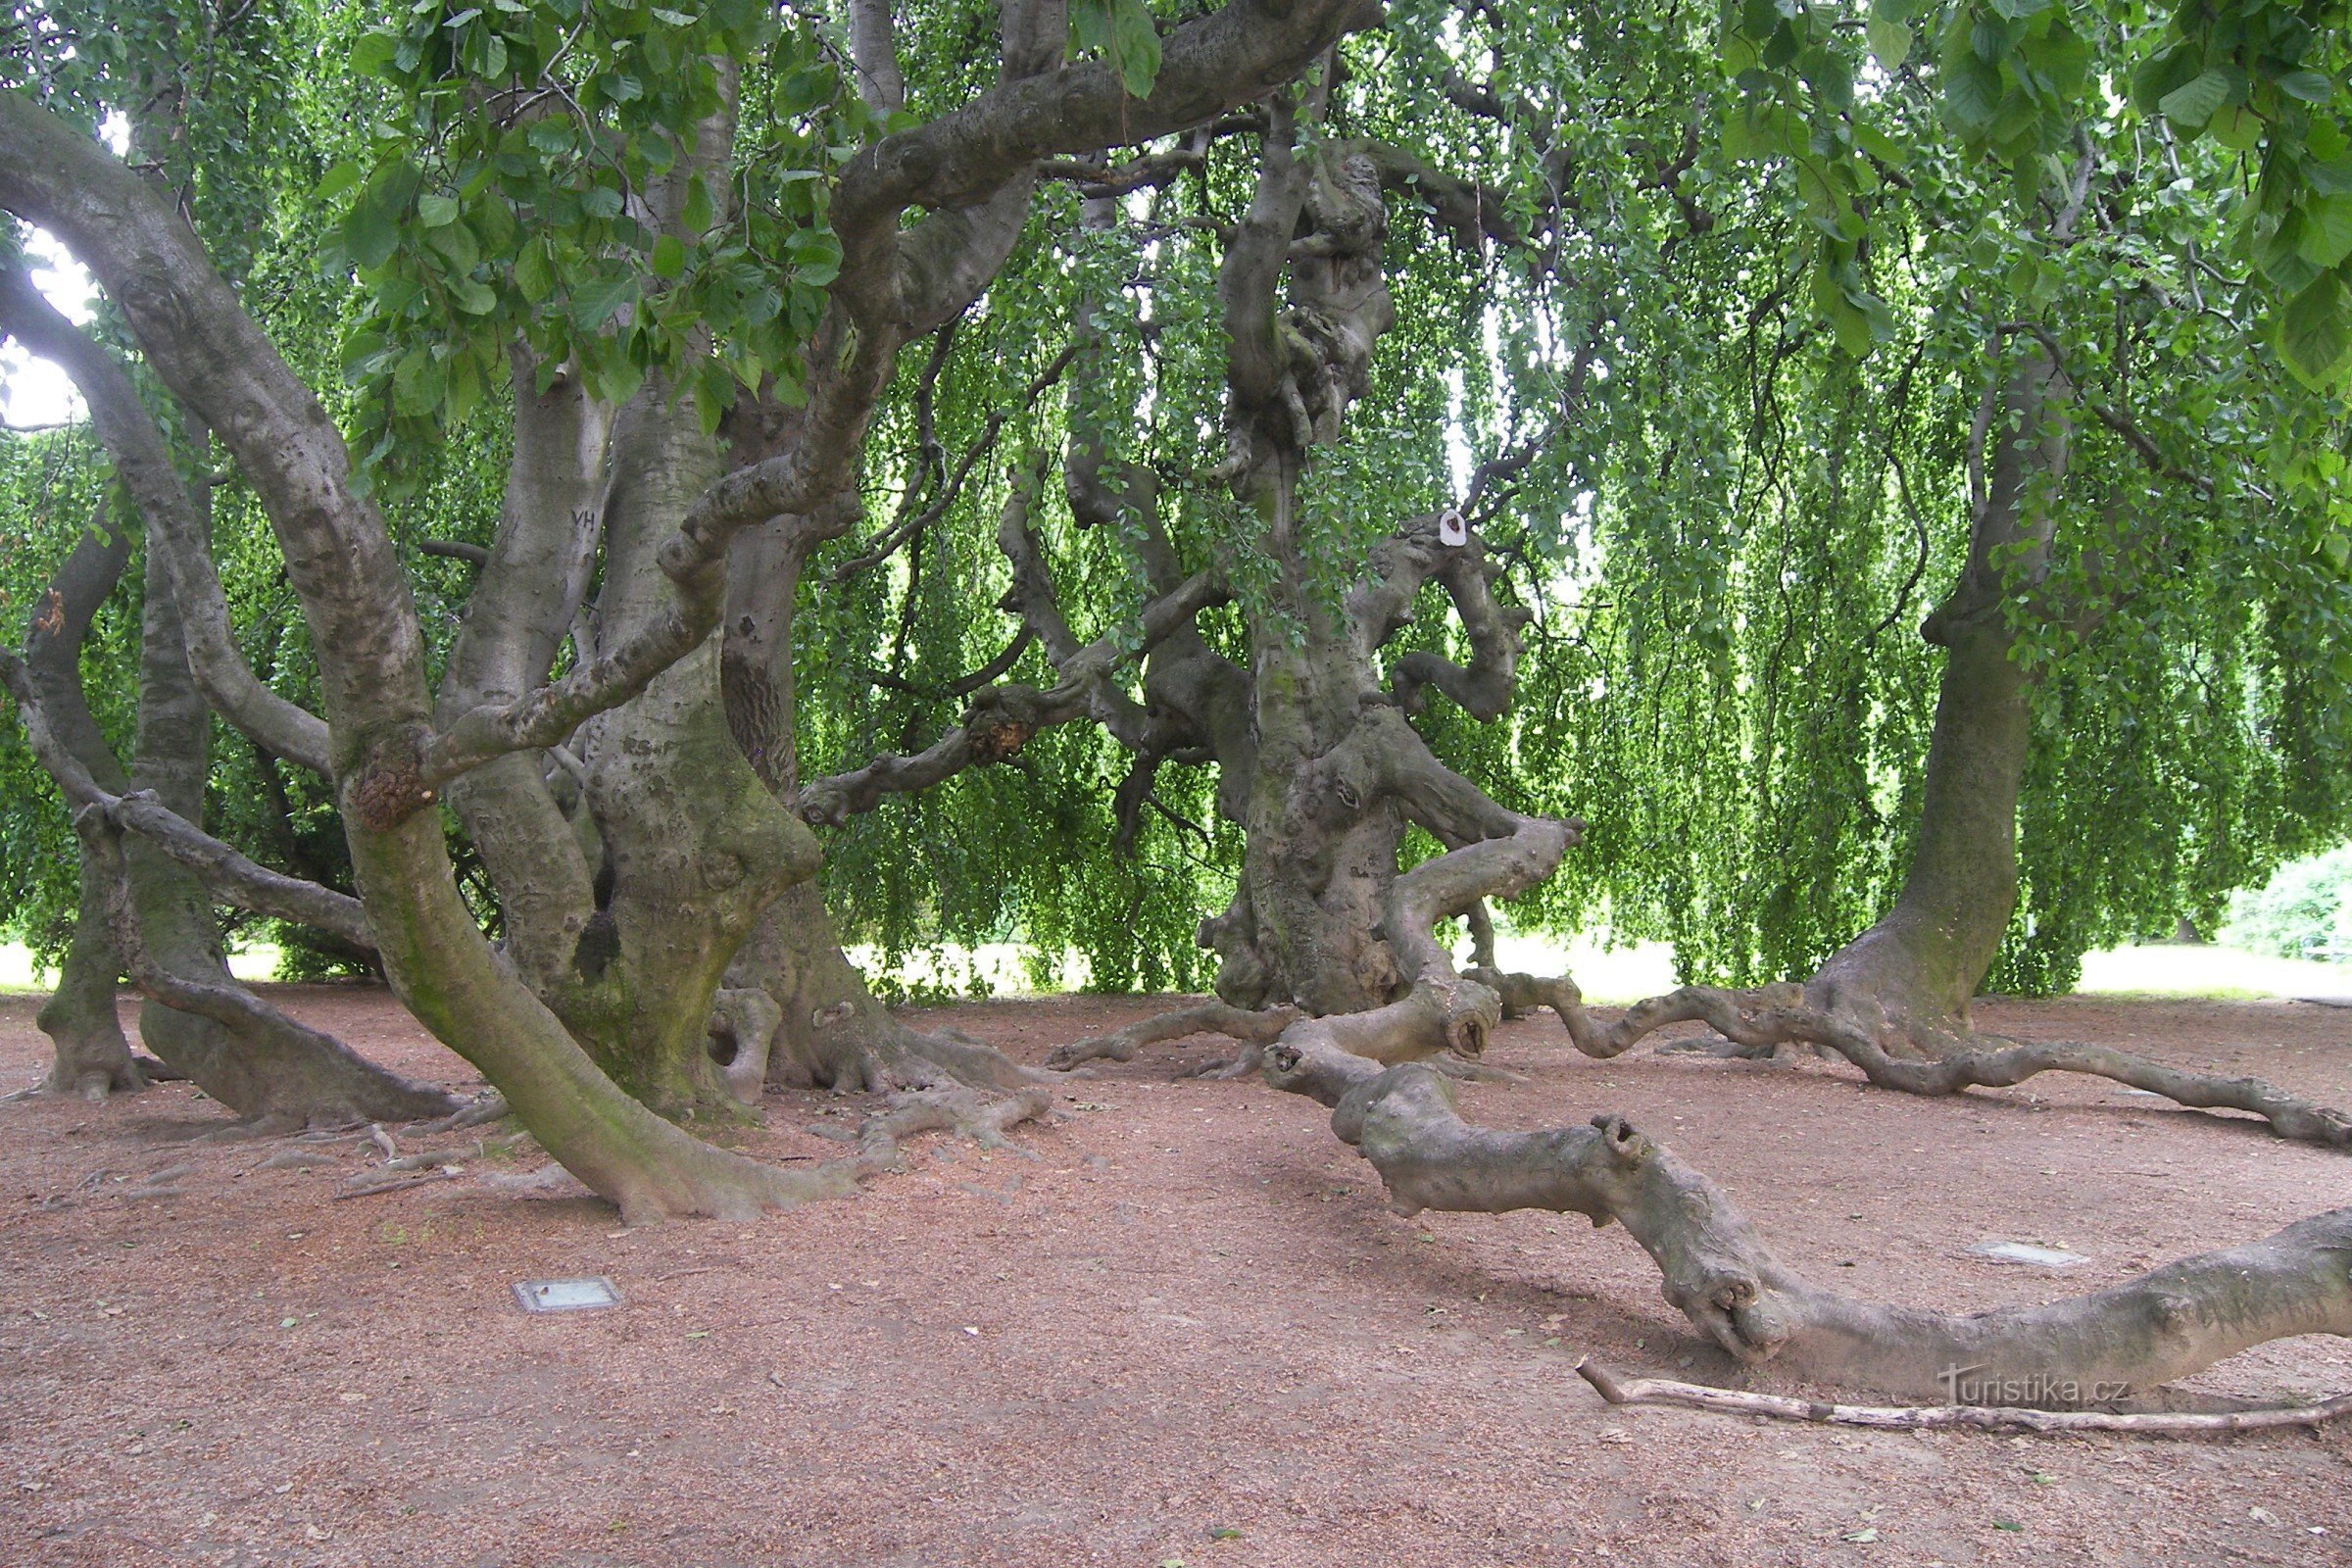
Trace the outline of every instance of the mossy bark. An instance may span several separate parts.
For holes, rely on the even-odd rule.
[[[1912,1048],[1933,1051],[1940,1038],[1964,1035],[1970,1027],[1969,1004],[2000,953],[2017,901],[2016,814],[2031,743],[2029,674],[2017,658],[2016,618],[2031,613],[2046,564],[2056,485],[2063,481],[2068,455],[2064,414],[2048,397],[2053,367],[2037,353],[2008,374],[1984,421],[1985,485],[1974,512],[1969,550],[1958,583],[1922,627],[1922,636],[1946,650],[1923,783],[1921,816],[1905,880],[1894,904],[1878,922],[1827,961],[1807,985],[1807,1001]]]

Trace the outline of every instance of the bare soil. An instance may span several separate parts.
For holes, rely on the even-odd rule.
[[[1603,1405],[1570,1369],[1586,1352],[1622,1371],[1742,1382],[1661,1299],[1647,1259],[1618,1232],[1547,1215],[1397,1217],[1315,1106],[1250,1083],[1177,1080],[1215,1045],[1196,1040],[1068,1084],[1055,1124],[1019,1133],[1020,1154],[924,1139],[907,1172],[753,1227],[685,1224],[632,1232],[576,1188],[532,1198],[495,1184],[543,1160],[494,1128],[426,1142],[464,1152],[458,1178],[343,1201],[338,1185],[384,1157],[370,1143],[189,1142],[227,1117],[182,1084],[102,1105],[42,1101],[0,1106],[0,1563],[472,1565],[1276,1565],[2321,1563],[2352,1561],[2352,1430],[2208,1443],[1865,1433]],[[2082,1290],[2352,1200],[2352,1160],[2082,1080],[1928,1102],[1872,1091],[1843,1066],[1577,1057],[1547,1015],[1505,1028],[1493,1055],[1531,1081],[1466,1093],[1474,1119],[1529,1127],[1622,1111],[1710,1171],[1800,1270],[1862,1294],[1922,1305],[1986,1307]],[[1987,1005],[1992,1028],[2111,1042],[2179,1061],[2262,1074],[2337,1104],[2352,1102],[2352,1013],[2307,1005],[2075,1001]],[[276,987],[279,1003],[403,1071],[471,1090],[480,1081],[377,991]],[[936,1015],[1027,1060],[1157,1007],[1147,999],[966,1004]],[[2352,1344],[2306,1338],[2240,1355],[2182,1391],[2216,1404],[2352,1389]],[[864,1102],[781,1094],[738,1143],[774,1158],[827,1158]],[[526,1317],[510,1293],[517,1279],[604,1274],[626,1302],[603,1313]],[[31,998],[0,1000],[0,1089],[29,1083],[45,1058]],[[2093,1260],[2064,1275],[1976,1260],[1963,1249],[1988,1237],[2059,1245]],[[266,1166],[288,1148],[327,1153],[314,1171]]]

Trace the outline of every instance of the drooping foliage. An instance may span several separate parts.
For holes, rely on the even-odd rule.
[[[1392,197],[1386,275],[1398,312],[1338,446],[1321,454],[1300,494],[1335,581],[1402,517],[1465,501],[1532,623],[1512,716],[1483,725],[1441,704],[1417,721],[1438,751],[1510,808],[1581,814],[1592,827],[1559,877],[1510,913],[1524,925],[1671,938],[1690,975],[1740,982],[1802,975],[1884,907],[1904,865],[1940,657],[1916,635],[1966,550],[1974,430],[1988,391],[2030,356],[2058,363],[2070,446],[2050,569],[2008,606],[2040,679],[2021,827],[2025,892],[1996,986],[2062,987],[2084,947],[2199,917],[2283,856],[2343,831],[2351,708],[2340,410],[2342,270],[2351,239],[2333,11],[1962,4],[1613,8],[1404,0],[1341,49],[1327,134],[1374,142],[1422,170]],[[169,156],[211,252],[355,440],[402,543],[489,541],[506,455],[508,346],[518,337],[615,396],[660,370],[715,429],[746,392],[793,382],[840,258],[816,176],[892,125],[858,90],[834,13],[742,5],[258,6],[231,14],[188,3],[36,7],[9,44],[16,83],[99,122],[172,90]],[[1251,593],[1251,526],[1221,485],[1219,239],[1249,202],[1255,157],[1248,115],[1141,154],[1167,167],[1114,194],[1115,221],[1089,224],[1087,194],[1116,187],[1110,166],[1051,168],[1004,271],[930,352],[906,353],[867,448],[865,527],[810,564],[794,626],[803,776],[923,746],[955,721],[974,671],[1053,680],[1008,614],[997,517],[1025,493],[1079,637],[1125,626],[1146,597],[1136,536],[1081,526],[1041,472],[1074,438],[1160,475],[1172,543]],[[1007,938],[1083,953],[1100,987],[1199,988],[1212,967],[1192,927],[1229,896],[1242,849],[1207,765],[1176,759],[1128,825],[1113,810],[1128,759],[1089,725],[830,831],[825,889],[848,937],[889,952]],[[223,730],[216,743],[215,828],[271,865],[348,886],[325,791]],[[247,656],[287,696],[311,697],[307,636],[253,499],[233,473],[215,489],[216,548]],[[8,614],[20,616],[104,480],[88,444],[55,435],[7,442]],[[722,91],[745,106],[730,192],[743,223],[692,245],[642,220],[642,192],[670,173]],[[974,91],[994,8],[950,0],[898,7],[907,115],[933,116]],[[11,927],[52,945],[74,897],[63,820],[36,787],[1,808]],[[1142,4],[1074,7],[1074,38],[1149,86]],[[87,656],[102,718],[126,719],[136,612],[115,605]],[[410,580],[438,658],[471,579],[466,561],[413,555]],[[1389,654],[1459,650],[1435,585]],[[565,88],[496,128],[478,107],[554,75]],[[1203,617],[1220,652],[1245,655],[1240,610]]]

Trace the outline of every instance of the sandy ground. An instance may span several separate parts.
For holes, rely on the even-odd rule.
[[[183,1085],[102,1105],[40,1101],[0,1110],[0,1563],[433,1565],[1271,1565],[2339,1563],[2352,1558],[2352,1430],[2215,1444],[1862,1433],[1602,1404],[1570,1370],[1580,1352],[1624,1370],[1740,1381],[1660,1298],[1648,1262],[1622,1234],[1550,1215],[1396,1217],[1313,1105],[1247,1083],[1176,1081],[1204,1041],[1068,1084],[1055,1124],[1019,1135],[1028,1157],[926,1139],[907,1173],[752,1227],[683,1224],[627,1233],[592,1199],[514,1197],[475,1178],[538,1163],[530,1148],[468,1150],[461,1179],[345,1202],[330,1195],[378,1153],[347,1142],[316,1172],[263,1167],[279,1145],[186,1141],[225,1118]],[[1620,1110],[1707,1168],[1800,1269],[1861,1293],[1917,1304],[1988,1306],[2080,1290],[2352,1200],[2352,1160],[2081,1081],[1929,1102],[1874,1092],[1842,1068],[1574,1056],[1547,1015],[1506,1028],[1494,1055],[1532,1081],[1468,1092],[1474,1118],[1528,1127]],[[2352,1014],[2307,1004],[2071,1002],[1988,1006],[1995,1028],[2108,1041],[2352,1102]],[[377,992],[284,988],[281,1003],[401,1069],[471,1090],[479,1081]],[[2305,1339],[2263,1347],[2194,1381],[2197,1396],[2261,1400],[2352,1387],[2352,1344]],[[1153,1005],[1077,998],[953,1008],[957,1025],[1027,1059]],[[838,1152],[806,1126],[850,1124],[857,1102],[777,1095],[745,1146],[784,1159]],[[510,1296],[516,1279],[608,1274],[626,1304],[595,1315],[526,1317]],[[28,997],[0,1001],[0,1089],[29,1082],[44,1057]],[[1974,1260],[1962,1249],[1993,1237],[2071,1247],[2093,1260],[2064,1276]],[[174,1165],[175,1198],[125,1195]]]

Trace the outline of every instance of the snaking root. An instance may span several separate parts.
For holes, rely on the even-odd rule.
[[[2063,1071],[2099,1077],[2168,1098],[2187,1107],[2238,1109],[2264,1118],[2281,1138],[2340,1149],[2352,1148],[2352,1115],[2303,1100],[2262,1079],[2196,1073],[2104,1046],[2066,1042],[2021,1042],[1997,1036],[1916,1029],[1893,1039],[1903,1055],[1845,1015],[1806,1004],[1794,986],[1740,993],[1709,987],[1688,987],[1637,1004],[1614,1022],[1603,1026],[1587,1013],[1577,987],[1570,979],[1473,969],[1470,976],[1492,988],[1511,1014],[1550,1005],[1580,1053],[1600,1059],[1612,1059],[1663,1026],[1684,1021],[1705,1022],[1742,1056],[1763,1056],[1791,1043],[1822,1047],[1855,1065],[1876,1087],[1931,1098],[1948,1097],[1973,1087],[2010,1087],[2046,1071]]]
[[[1811,1286],[1772,1255],[1751,1224],[1706,1177],[1616,1115],[1596,1117],[1588,1127],[1503,1133],[1463,1121],[1449,1081],[1424,1063],[1390,1068],[1329,1048],[1284,1041],[1266,1049],[1266,1081],[1333,1107],[1332,1130],[1375,1165],[1398,1212],[1547,1209],[1622,1224],[1660,1268],[1664,1297],[1726,1352],[1750,1365],[1771,1359],[1836,1386],[1877,1390],[1910,1399],[1992,1390],[2003,1403],[2057,1408],[2115,1403],[2270,1340],[2308,1334],[2352,1335],[2352,1207],[2309,1217],[2264,1240],[2185,1258],[2105,1292],[2049,1304],[1973,1314],[1938,1313],[1866,1302]]]

